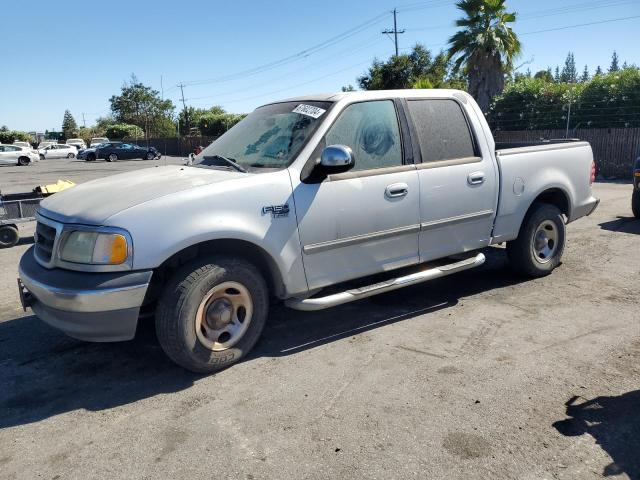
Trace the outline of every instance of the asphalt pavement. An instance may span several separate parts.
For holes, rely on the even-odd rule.
[[[27,227],[21,245],[0,253],[0,479],[176,478],[291,479],[363,478],[372,479],[551,479],[640,478],[640,312],[638,308],[640,222],[630,218],[631,185],[600,183],[594,189],[603,202],[593,215],[568,226],[568,243],[563,263],[550,277],[528,281],[509,272],[503,248],[487,249],[488,263],[477,269],[322,312],[304,313],[274,305],[262,340],[247,360],[215,375],[198,376],[180,369],[166,359],[157,343],[152,321],[143,322],[134,341],[111,344],[88,344],[68,338],[20,309],[15,278],[19,257],[32,243]],[[25,167],[0,167],[0,191],[17,191],[64,177],[79,182],[116,172],[165,163],[153,162],[85,163],[65,160]]]

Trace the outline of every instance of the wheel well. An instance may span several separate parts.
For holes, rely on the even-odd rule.
[[[532,204],[539,203],[545,203],[550,204],[555,206],[569,219],[570,213],[570,203],[568,197],[565,192],[559,189],[555,188],[544,191],[538,195]]]
[[[277,297],[283,296],[285,291],[283,281],[278,266],[271,256],[262,248],[250,242],[233,239],[219,239],[196,244],[177,252],[155,269],[147,298],[152,301],[161,293],[161,289],[176,269],[182,265],[196,258],[210,254],[234,255],[245,259],[258,268],[267,283],[270,292]]]

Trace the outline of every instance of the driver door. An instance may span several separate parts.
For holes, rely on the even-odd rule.
[[[335,174],[315,183],[301,183],[293,190],[305,271],[309,288],[314,289],[356,278],[413,264],[419,261],[418,235],[419,231],[419,182],[415,165],[406,163],[396,106],[393,100],[378,100],[352,104],[346,107],[331,127],[315,152],[319,155],[325,145],[343,145],[352,148],[356,165],[348,172]]]

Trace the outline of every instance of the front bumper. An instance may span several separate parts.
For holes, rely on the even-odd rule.
[[[88,341],[104,342],[130,340],[135,336],[139,313],[151,279],[152,271],[123,272],[113,273],[91,273],[70,271],[61,269],[47,269],[36,263],[32,247],[22,256],[19,266],[19,281],[24,308],[29,306],[40,319],[72,337]]]

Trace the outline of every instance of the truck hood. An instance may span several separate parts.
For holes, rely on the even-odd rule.
[[[247,174],[223,170],[175,166],[164,166],[124,173],[84,183],[48,197],[40,203],[39,213],[47,217],[65,223],[76,223],[94,225],[102,225],[110,216],[129,208],[168,195],[185,190],[239,178]]]

